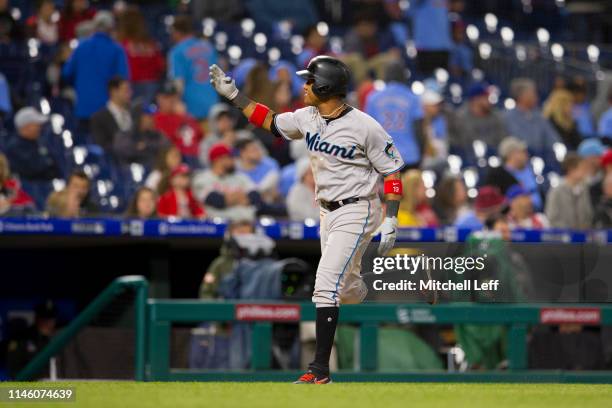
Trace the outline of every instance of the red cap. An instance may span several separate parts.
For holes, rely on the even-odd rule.
[[[611,164],[612,164],[612,149],[609,149],[602,155],[601,160],[601,166],[605,168],[607,166]]]
[[[217,143],[210,148],[209,153],[209,160],[212,164],[217,158],[224,156],[230,156],[232,152],[231,151],[230,147],[222,143]]]
[[[482,186],[478,191],[478,195],[475,201],[474,206],[476,210],[483,211],[488,211],[493,210],[506,204],[506,199],[501,193],[498,187],[492,186]]]
[[[178,175],[183,174],[181,175],[186,175],[190,173],[190,167],[185,164],[181,164],[171,172],[170,179],[171,179]]]

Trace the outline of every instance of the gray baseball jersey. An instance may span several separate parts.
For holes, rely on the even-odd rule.
[[[337,118],[330,120],[323,119],[315,107],[307,107],[293,112],[275,115],[271,131],[290,140],[305,138],[316,184],[317,200],[338,201],[354,197],[362,198],[357,202],[343,206],[331,212],[321,207],[320,216],[321,258],[317,269],[313,299],[317,307],[361,302],[367,294],[367,289],[360,275],[362,257],[375,231],[382,221],[382,210],[380,201],[376,193],[380,176],[395,173],[405,164],[393,145],[392,139],[378,123],[368,115],[350,106]]]
[[[306,107],[292,112],[277,114],[274,118],[273,130],[289,140],[305,138],[316,185],[317,199],[327,201],[337,201],[353,197],[369,197],[375,193],[379,175],[387,175],[395,172],[405,164],[393,144],[393,141],[380,124],[367,114],[351,107],[344,111],[341,116],[331,120],[324,120],[315,107]]]

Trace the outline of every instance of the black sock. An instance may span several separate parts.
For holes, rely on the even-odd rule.
[[[333,345],[339,312],[339,307],[318,307],[316,310],[316,349],[314,361],[309,365],[309,369],[318,376],[329,376],[329,361]]]

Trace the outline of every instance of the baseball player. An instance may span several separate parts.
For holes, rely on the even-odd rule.
[[[233,80],[216,65],[210,66],[210,80],[218,93],[228,99],[243,112],[250,122],[288,140],[305,139],[316,184],[316,196],[321,208],[320,213],[321,258],[317,269],[313,298],[316,308],[316,352],[307,372],[297,380],[295,384],[330,384],[329,361],[341,304],[361,303],[367,293],[367,288],[360,275],[361,259],[375,231],[380,225],[381,239],[378,254],[385,255],[393,246],[396,238],[397,216],[402,190],[399,171],[405,164],[393,144],[392,139],[374,119],[345,102],[349,81],[349,71],[346,65],[337,59],[326,56],[317,56],[311,60],[306,69],[296,73],[307,81],[304,87],[304,108],[292,112],[276,113],[266,106],[250,100],[237,89]],[[384,178],[384,191],[387,205],[383,222],[382,207],[376,191],[381,174]]]

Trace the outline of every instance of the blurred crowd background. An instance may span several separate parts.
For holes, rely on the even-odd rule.
[[[108,1],[0,0],[0,216],[111,217],[202,219],[217,217],[241,223],[265,216],[298,221],[318,220],[318,207],[314,199],[314,182],[304,141],[288,142],[249,125],[237,109],[219,98],[208,82],[208,66],[215,62],[224,68],[247,96],[281,113],[302,107],[302,81],[294,74],[318,54],[335,55],[349,65],[353,75],[349,103],[373,116],[389,132],[408,166],[403,171],[405,188],[399,216],[400,226],[433,227],[448,225],[477,228],[503,220],[505,229],[558,227],[578,229],[612,228],[612,85],[612,4],[605,1],[524,0],[520,1],[407,0],[316,0],[288,1],[256,0]]]

